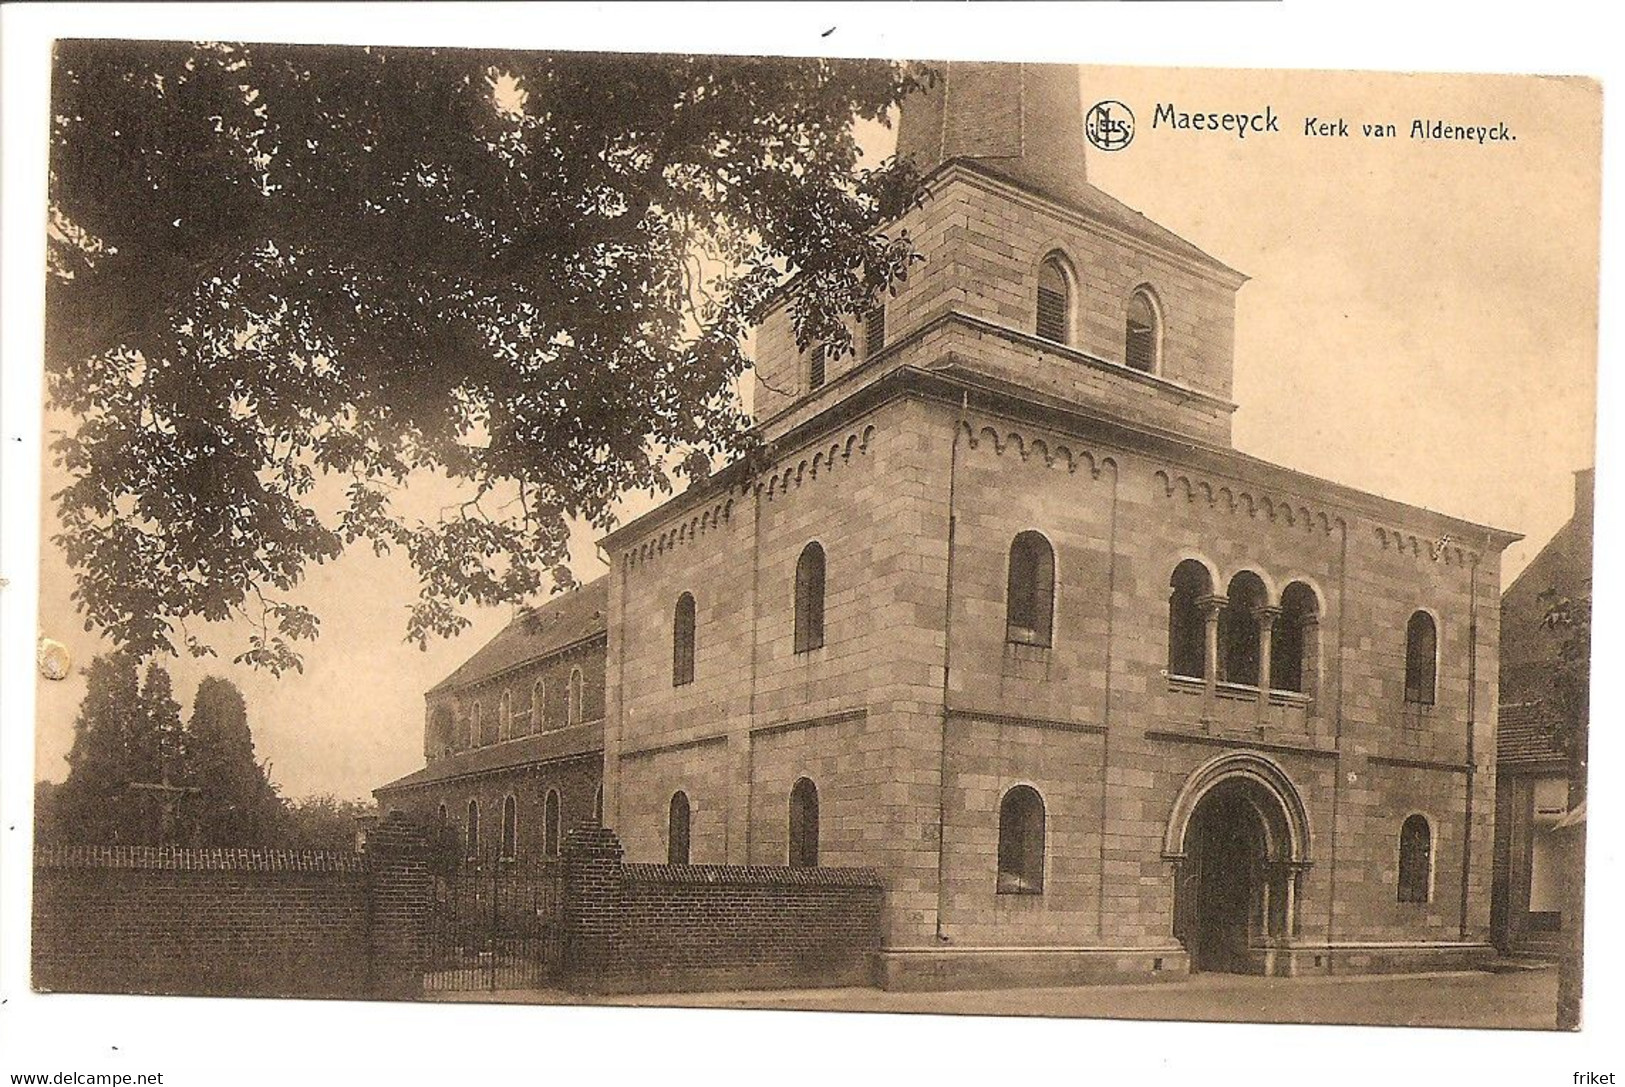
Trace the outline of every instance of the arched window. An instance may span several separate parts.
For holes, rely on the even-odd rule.
[[[789,838],[788,861],[790,867],[810,868],[818,866],[819,834],[819,803],[816,785],[809,779],[804,777],[795,782],[789,796]]]
[[[601,784],[595,789],[593,808],[593,817],[594,823],[601,826],[603,822],[604,808],[604,796],[603,787]]]
[[[1213,592],[1212,583],[1207,567],[1193,559],[1187,559],[1177,565],[1172,575],[1168,627],[1168,670],[1170,675],[1205,679],[1206,667],[1206,640],[1205,619],[1199,601]]]
[[[438,808],[438,822],[441,826],[445,826],[449,824],[449,814],[447,804],[441,803]]]
[[[546,795],[544,806],[544,834],[543,849],[546,857],[557,857],[560,851],[561,831],[561,801],[559,792],[555,789],[549,789]]]
[[[692,683],[694,679],[695,647],[695,600],[691,594],[684,592],[678,599],[675,607],[673,633],[673,667],[672,680],[674,687]]]
[[[794,652],[801,653],[822,647],[824,643],[825,555],[821,546],[815,541],[804,546],[797,563],[795,579],[794,640]]]
[[[1432,836],[1428,820],[1420,814],[1413,814],[1404,821],[1400,834],[1399,847],[1398,900],[1402,903],[1426,903],[1430,899]]]
[[[471,746],[482,745],[486,742],[484,734],[481,707],[480,702],[476,701],[472,704],[470,722]]]
[[[1221,678],[1229,683],[1256,687],[1259,683],[1260,647],[1260,626],[1254,610],[1266,603],[1267,593],[1261,579],[1250,571],[1242,571],[1233,577],[1227,592],[1227,605],[1221,614],[1219,636],[1222,658]]]
[[[1005,793],[1000,806],[999,821],[997,893],[1034,894],[1042,893],[1044,875],[1045,815],[1043,802],[1037,791],[1027,785],[1016,785]]]
[[[498,741],[510,740],[513,736],[512,707],[512,700],[510,691],[504,690],[499,698],[498,723]]]
[[[546,687],[545,680],[539,679],[533,684],[531,696],[530,727],[531,733],[539,733],[547,727],[545,715],[546,705]]]
[[[467,822],[466,833],[467,855],[469,859],[477,859],[479,855],[479,809],[477,800],[469,800],[467,808]]]
[[[1129,301],[1127,309],[1125,337],[1125,363],[1129,368],[1148,373],[1156,372],[1160,354],[1161,322],[1156,301],[1149,290],[1143,286],[1134,292]]]
[[[1420,610],[1413,613],[1408,622],[1406,635],[1405,702],[1427,705],[1435,704],[1436,690],[1437,632],[1432,615]]]
[[[429,749],[436,756],[447,754],[452,750],[454,742],[454,726],[453,715],[450,708],[443,705],[435,708],[431,715]]]
[[[1292,582],[1282,593],[1280,614],[1276,619],[1271,632],[1271,674],[1270,685],[1273,689],[1307,693],[1306,678],[1316,666],[1313,640],[1309,634],[1318,622],[1318,602],[1313,590],[1302,582]]]
[[[517,830],[517,808],[515,798],[511,795],[504,798],[502,812],[501,849],[501,858],[511,860],[516,856]]]
[[[690,820],[691,814],[689,801],[684,791],[677,791],[671,798],[669,806],[668,829],[668,865],[685,865],[689,863],[690,851]]]
[[[1052,547],[1043,535],[1035,531],[1025,531],[1015,536],[1009,551],[1007,588],[1007,642],[1046,646],[1051,646],[1054,594],[1054,556]]]
[[[1040,338],[1058,343],[1069,343],[1070,281],[1059,256],[1052,256],[1044,261],[1039,270],[1036,313],[1036,333]]]
[[[572,668],[568,683],[567,696],[567,723],[572,725],[580,723],[583,718],[583,677],[580,667]]]
[[[825,384],[828,350],[827,345],[819,344],[812,347],[808,352],[808,392],[817,390]]]
[[[884,348],[886,341],[886,311],[883,303],[874,307],[867,312],[864,319],[864,340],[865,358],[873,357]]]

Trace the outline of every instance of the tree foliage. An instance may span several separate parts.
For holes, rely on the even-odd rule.
[[[284,803],[271,783],[267,769],[256,760],[244,699],[234,684],[218,677],[205,677],[199,684],[187,730],[187,782],[198,790],[187,802],[187,837],[193,845],[229,847],[281,845],[285,814]]]
[[[288,832],[284,803],[269,780],[268,770],[256,760],[243,697],[231,682],[210,676],[200,683],[191,717],[183,727],[167,670],[151,662],[139,683],[135,657],[126,651],[94,657],[87,670],[87,691],[77,718],[67,780],[59,787],[36,789],[36,837],[42,843],[235,846],[279,846]]]
[[[798,338],[850,342],[844,323],[907,271],[910,242],[876,231],[915,200],[916,178],[905,164],[862,172],[850,122],[879,119],[921,79],[918,70],[884,62],[68,41],[57,44],[53,99],[47,394],[75,424],[53,447],[71,482],[55,496],[64,550],[78,577],[76,600],[88,622],[135,652],[214,651],[187,620],[251,619],[255,629],[236,659],[275,670],[298,666],[297,642],[316,636],[319,617],[289,597],[306,570],[356,543],[408,555],[421,579],[406,633],[418,642],[462,627],[461,605],[518,599],[563,579],[568,517],[606,525],[612,500],[627,489],[661,489],[744,447],[746,420],[731,390],[746,366],[741,339],[778,290],[787,290]],[[432,516],[406,509],[399,492],[411,475],[448,477],[465,500]]]
[[[375,805],[367,801],[341,800],[329,793],[288,803],[280,844],[285,848],[348,852],[354,849],[357,830],[363,817],[376,815]]]
[[[55,827],[62,841],[93,844],[157,844],[140,838],[139,797],[127,788],[136,778],[131,741],[142,732],[140,690],[136,662],[130,654],[118,653],[94,657],[87,669],[87,690],[75,722],[74,742],[67,758],[70,774],[56,793],[53,820],[36,826],[43,842],[48,825]]]
[[[1556,745],[1569,759],[1571,802],[1576,804],[1585,797],[1588,761],[1591,630],[1591,596],[1589,579],[1583,591],[1571,597],[1550,589],[1542,593],[1540,598],[1546,607],[1543,625],[1559,637],[1558,650],[1552,673],[1550,704],[1556,712],[1551,718]]]

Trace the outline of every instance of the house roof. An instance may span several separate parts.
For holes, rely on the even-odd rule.
[[[1501,705],[1497,731],[1497,760],[1502,764],[1544,763],[1564,759],[1563,753],[1556,745],[1553,734],[1554,713],[1546,704],[1537,701]]]
[[[608,578],[600,578],[556,597],[540,608],[526,610],[449,675],[428,691],[433,694],[470,685],[493,677],[514,667],[552,654],[607,630]]]
[[[438,759],[421,769],[375,789],[374,794],[516,768],[602,751],[605,724],[600,720],[526,736],[493,745],[463,751]]]

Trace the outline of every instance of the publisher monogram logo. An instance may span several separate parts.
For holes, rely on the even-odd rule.
[[[1099,150],[1108,152],[1122,150],[1132,141],[1134,134],[1134,115],[1127,105],[1115,100],[1104,100],[1095,104],[1088,112],[1085,119],[1086,135],[1091,144]]]

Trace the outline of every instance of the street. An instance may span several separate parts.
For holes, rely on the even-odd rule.
[[[908,993],[865,988],[659,994],[584,999],[578,995],[549,991],[519,991],[436,993],[435,999],[473,1002],[598,1004],[708,1008],[739,1008],[1136,1019],[1485,1028],[1554,1029],[1557,971],[1552,968],[1500,974],[1468,972],[1410,975],[1371,975],[1285,979],[1211,973],[1156,984]]]

